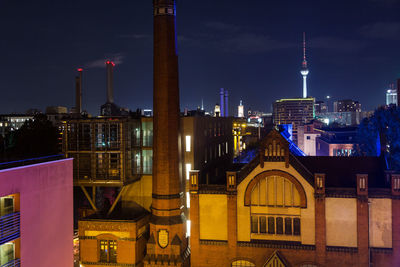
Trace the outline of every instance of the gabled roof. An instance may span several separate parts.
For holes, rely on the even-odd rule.
[[[385,175],[386,165],[383,157],[348,157],[314,156],[296,156],[289,150],[289,164],[294,168],[314,187],[314,175],[317,173],[325,174],[326,188],[356,188],[356,182],[357,174],[368,174],[368,188],[390,188],[390,183],[389,176]],[[265,156],[265,150],[273,139],[286,147],[283,148],[287,150],[290,144],[278,131],[272,130],[261,142],[260,149],[257,155],[247,164],[243,166],[238,172],[238,177],[237,182],[239,183],[245,179],[262,161],[285,161],[286,155],[279,157],[271,157]]]
[[[371,188],[390,188],[390,183],[385,176],[385,166],[384,159],[380,157],[343,157],[321,156],[308,156],[304,157],[295,157],[310,173],[324,173],[326,176],[325,180],[326,184],[326,187],[349,188],[356,188],[356,174],[368,174],[368,186]]]

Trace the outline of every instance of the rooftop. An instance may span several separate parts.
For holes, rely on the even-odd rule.
[[[65,157],[64,155],[60,154],[58,155],[53,155],[40,157],[34,158],[24,159],[12,161],[5,162],[1,162],[0,165],[0,170],[18,167],[35,164],[47,162],[57,160],[64,159]]]

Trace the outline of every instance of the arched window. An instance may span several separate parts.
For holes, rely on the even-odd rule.
[[[251,262],[244,260],[237,260],[233,262],[232,262],[231,266],[234,267],[255,267],[255,264]]]
[[[296,187],[289,179],[279,176],[268,176],[259,180],[259,181],[253,188],[251,194],[251,206],[262,206],[285,207],[300,207],[300,195]]]

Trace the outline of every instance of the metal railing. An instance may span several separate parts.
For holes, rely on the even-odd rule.
[[[16,239],[20,237],[20,212],[16,212],[0,217],[0,245],[5,243]]]
[[[20,259],[18,258],[16,259],[14,259],[5,264],[1,265],[0,267],[20,267]]]

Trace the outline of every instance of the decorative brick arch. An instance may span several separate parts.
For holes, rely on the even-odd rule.
[[[102,233],[104,234],[100,234],[96,236],[96,239],[101,240],[99,239],[104,240],[117,240],[120,238],[112,234],[108,233]]]
[[[251,193],[254,186],[259,183],[261,179],[271,176],[278,176],[283,177],[287,179],[294,184],[300,196],[300,207],[302,208],[306,208],[307,206],[307,199],[304,188],[301,184],[295,177],[288,173],[280,170],[268,170],[270,171],[265,171],[255,176],[248,184],[245,192],[244,201],[244,205],[246,206],[250,206],[251,202]]]

